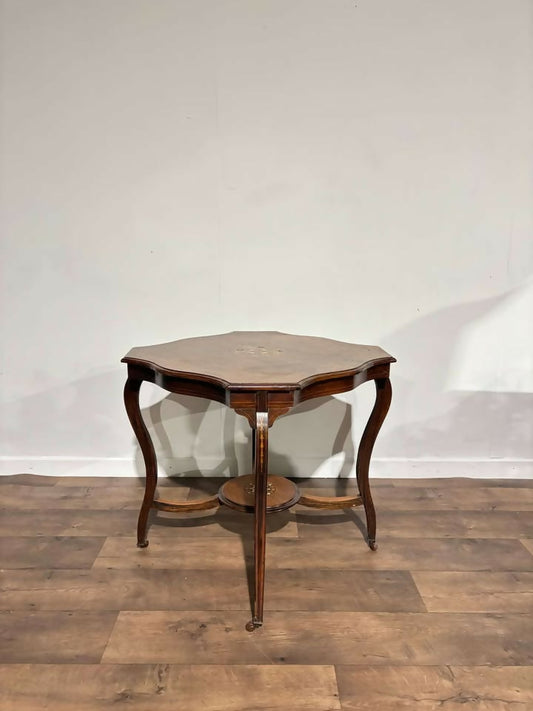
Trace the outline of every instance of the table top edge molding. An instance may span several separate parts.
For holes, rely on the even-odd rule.
[[[149,371],[155,375],[161,375],[165,378],[186,381],[190,383],[205,383],[221,388],[226,391],[238,392],[243,391],[302,391],[311,386],[352,377],[356,378],[359,374],[364,373],[378,366],[387,366],[397,361],[392,356],[372,359],[349,369],[317,373],[303,378],[295,382],[273,382],[269,383],[261,382],[229,382],[220,376],[189,371],[172,370],[151,361],[126,356],[120,361],[131,367],[132,376],[137,368]],[[150,377],[148,378],[142,377],[157,384],[157,378]]]

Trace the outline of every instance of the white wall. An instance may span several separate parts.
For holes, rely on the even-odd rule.
[[[131,346],[239,329],[271,329],[382,345],[399,359],[393,368],[394,404],[375,449],[374,475],[528,476],[533,460],[531,128],[532,124],[530,4],[524,0],[350,0],[8,0],[3,3],[3,88],[2,473],[29,471],[46,474],[133,474],[143,469],[120,399],[125,370],[119,359]],[[145,384],[144,402],[165,471],[246,472],[249,450],[247,423],[218,404],[171,396]],[[369,384],[352,396],[311,403],[277,422],[271,433],[273,471],[301,474],[349,474],[353,453],[350,428],[356,436],[372,402]]]

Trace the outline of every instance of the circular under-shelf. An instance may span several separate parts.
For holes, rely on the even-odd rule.
[[[242,512],[253,513],[255,509],[255,475],[245,475],[228,480],[220,488],[218,494],[220,502],[231,508]],[[267,501],[266,512],[271,513],[286,510],[298,502],[300,495],[298,488],[292,481],[284,477],[273,475],[268,475],[267,482]]]

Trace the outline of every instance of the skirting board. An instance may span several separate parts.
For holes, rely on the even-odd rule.
[[[533,459],[436,459],[431,458],[409,459],[377,457],[371,460],[370,475],[376,478],[445,478],[450,477],[528,479],[533,478]],[[46,476],[68,476],[121,477],[144,476],[144,468],[141,463],[129,458],[65,457],[0,457],[0,476],[29,473]],[[238,473],[227,468],[221,472],[220,459],[207,458],[194,461],[194,466],[184,466],[179,460],[162,459],[159,463],[159,476],[180,476],[185,474],[189,476],[232,476]],[[339,461],[305,458],[294,463],[294,471],[286,472],[274,471],[274,465],[271,472],[296,477],[354,477],[353,463],[349,461],[347,467],[341,471]]]

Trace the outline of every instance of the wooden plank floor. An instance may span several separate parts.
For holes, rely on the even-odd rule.
[[[378,515],[378,552],[371,552],[364,543],[362,509],[345,512],[316,511],[299,507],[268,518],[265,626],[250,634],[243,628],[250,616],[251,517],[224,509],[185,515],[159,514],[150,531],[150,546],[142,551],[135,547],[136,516],[142,495],[142,481],[121,479],[55,478],[20,475],[0,478],[1,589],[0,634],[0,710],[5,711],[99,711],[114,709],[193,711],[512,711],[533,709],[533,482],[525,480],[375,480],[373,488]],[[166,498],[194,498],[217,490],[218,480],[182,479],[162,482]],[[301,481],[301,489],[322,494],[344,494],[347,482]]]

